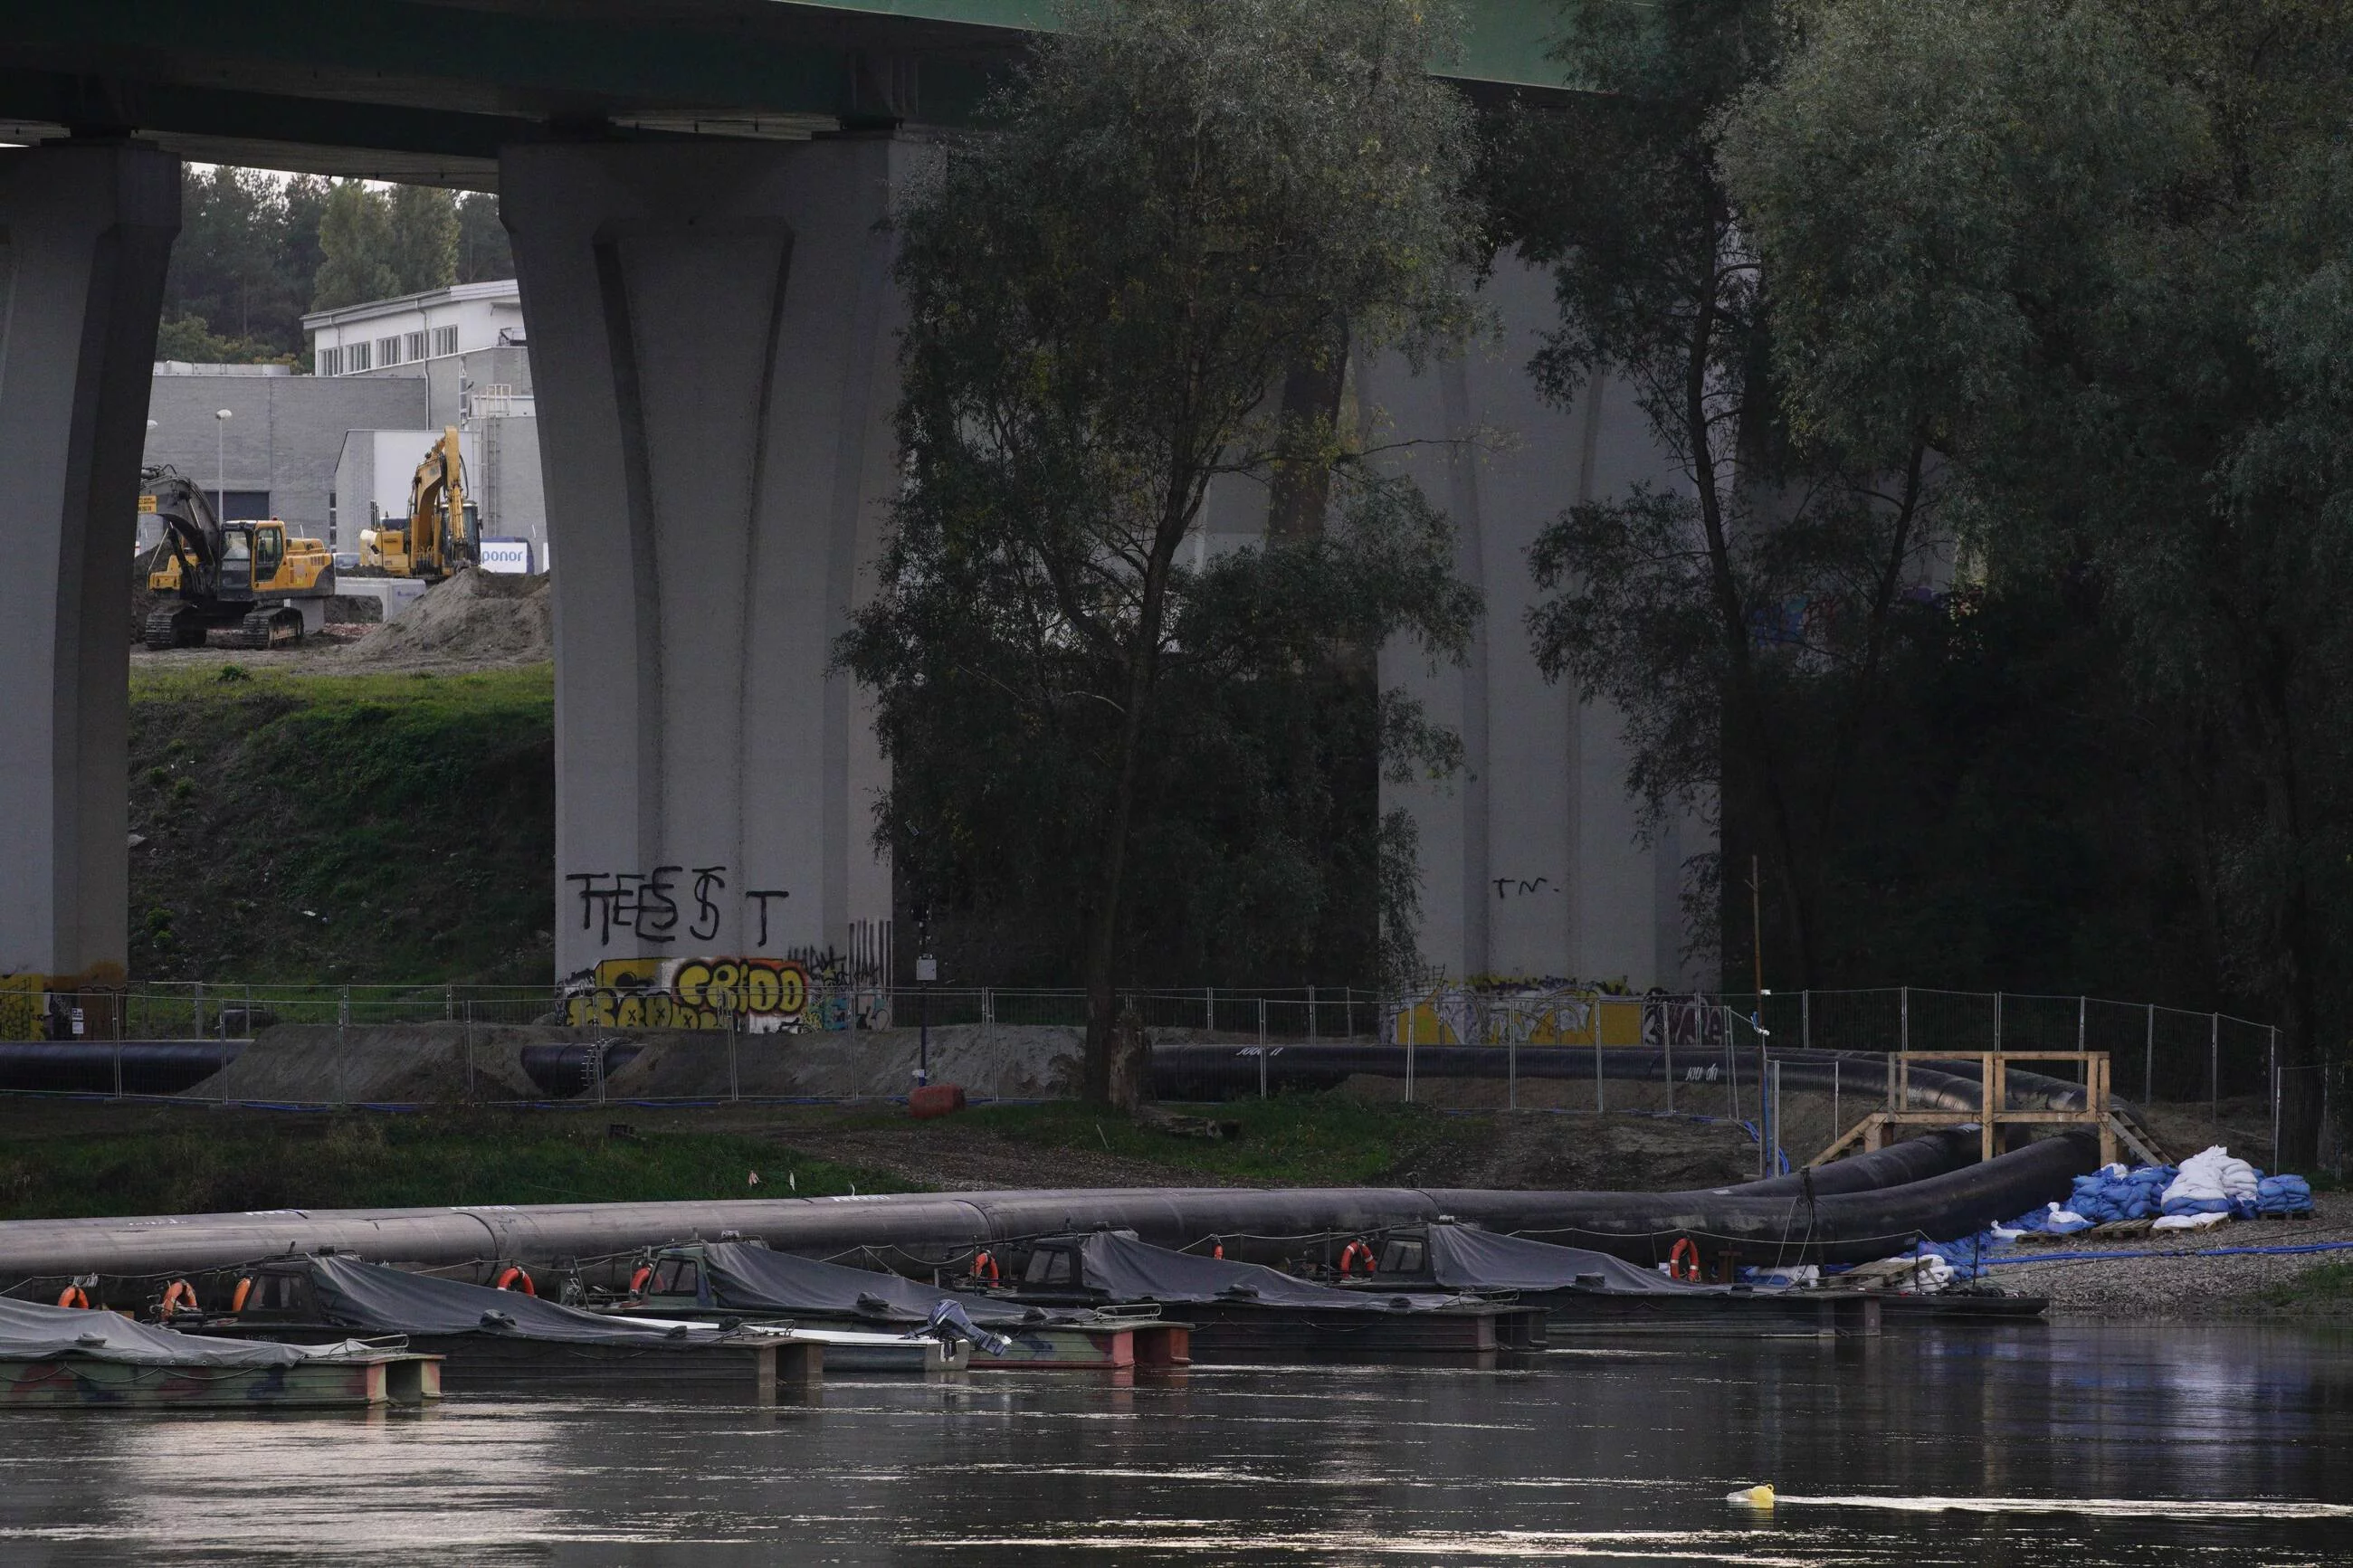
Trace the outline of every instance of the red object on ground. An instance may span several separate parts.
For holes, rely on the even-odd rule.
[[[909,1096],[910,1113],[916,1118],[928,1118],[946,1115],[965,1109],[966,1102],[965,1090],[959,1084],[934,1084],[914,1089]]]

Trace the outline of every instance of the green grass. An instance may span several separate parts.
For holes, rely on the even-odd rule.
[[[285,1207],[384,1207],[811,1196],[905,1189],[882,1173],[808,1158],[774,1142],[739,1133],[654,1129],[628,1137],[611,1137],[605,1121],[524,1115],[286,1117],[174,1111],[145,1127],[0,1139],[0,1219],[227,1212]]]
[[[2353,1263],[2329,1263],[2309,1268],[2266,1292],[2265,1305],[2284,1312],[2323,1315],[2353,1315]]]
[[[335,983],[397,976],[413,983],[548,984],[552,979],[553,861],[553,676],[549,666],[460,674],[300,675],[250,664],[135,670],[131,689],[131,828],[147,841],[132,854],[132,970],[135,979]]]
[[[973,1121],[1011,1141],[1050,1152],[1061,1149],[1094,1150],[1241,1182],[1276,1185],[1348,1185],[1409,1181],[1422,1160],[1476,1142],[1485,1124],[1482,1119],[1442,1116],[1425,1108],[1362,1103],[1338,1095],[1318,1094],[1231,1101],[1213,1106],[1173,1108],[1241,1124],[1240,1138],[1217,1141],[1176,1135],[1115,1117],[1101,1116],[1075,1103],[984,1108],[966,1113]]]

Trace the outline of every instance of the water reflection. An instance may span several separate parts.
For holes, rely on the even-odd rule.
[[[438,1411],[353,1418],[14,1415],[0,1419],[0,1561],[12,1564],[368,1561],[489,1563],[1324,1563],[1567,1561],[1786,1563],[2275,1563],[2353,1561],[2353,1337],[2284,1331],[2026,1329],[1975,1333],[1899,1332],[1873,1341],[1592,1344],[1493,1369],[1218,1367],[1120,1388],[1062,1374],[985,1375],[964,1384],[834,1381],[812,1403],[767,1409],[462,1398]],[[1757,1480],[1777,1484],[1782,1502],[1769,1512],[1728,1506],[1726,1492]]]

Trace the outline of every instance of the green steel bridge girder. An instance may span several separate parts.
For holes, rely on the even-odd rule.
[[[903,120],[951,125],[966,118],[1024,34],[1051,26],[1051,0],[664,0],[638,17],[605,0],[81,0],[14,7],[0,29],[0,138],[69,130],[151,135],[190,156],[482,184],[501,144],[619,125],[629,135],[766,135]],[[1560,68],[1546,57],[1557,0],[1469,0],[1461,56],[1444,74],[1484,90],[1562,90]]]

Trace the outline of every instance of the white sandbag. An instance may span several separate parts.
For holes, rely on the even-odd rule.
[[[2152,1231],[2203,1229],[2227,1222],[2230,1216],[2226,1210],[2203,1213],[2166,1215],[2151,1222]]]
[[[2160,1201],[2169,1214],[2177,1213],[2177,1204],[2226,1204],[2237,1198],[2252,1203],[2257,1195],[2258,1176],[2249,1163],[2230,1156],[2224,1148],[2214,1145],[2183,1162],[2173,1183],[2167,1187]]]

